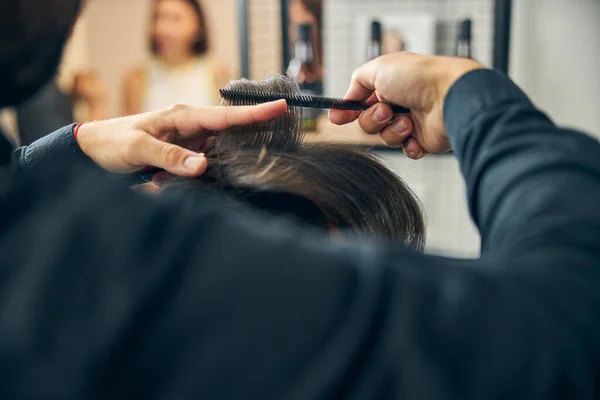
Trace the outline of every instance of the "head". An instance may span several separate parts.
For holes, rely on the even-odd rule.
[[[150,47],[152,53],[157,56],[167,56],[172,53],[201,56],[207,53],[209,46],[208,33],[204,11],[199,0],[153,0],[153,16],[151,28]]]
[[[290,109],[284,116],[270,123],[244,127],[237,127],[218,133],[206,153],[209,163],[207,172],[199,178],[176,178],[165,190],[175,189],[194,190],[205,188],[213,188],[226,193],[232,205],[245,204],[273,214],[289,216],[323,231],[346,230],[373,234],[385,239],[402,240],[408,245],[416,249],[421,249],[424,241],[424,222],[419,203],[415,196],[402,180],[379,161],[377,157],[367,150],[356,146],[336,143],[305,143],[299,122],[301,110]],[[296,93],[300,91],[296,83],[284,77],[275,77],[259,82],[241,80],[230,83],[227,89],[237,89]]]
[[[51,6],[46,8],[41,0],[0,0],[0,107],[18,104],[33,95],[46,83],[56,75],[61,58],[64,46],[69,36],[79,12],[82,0],[53,0]]]

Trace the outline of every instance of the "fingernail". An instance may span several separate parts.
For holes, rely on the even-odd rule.
[[[416,160],[420,159],[423,153],[421,149],[420,151],[416,152],[417,151],[407,151],[406,154],[409,158]]]
[[[377,122],[384,122],[390,118],[389,114],[385,108],[381,106],[378,106],[373,115]]]
[[[202,156],[188,156],[184,161],[184,167],[189,170],[192,171],[197,171],[201,166],[204,161],[204,157]]]
[[[408,128],[407,128],[406,124],[402,119],[398,119],[398,120],[393,122],[392,127],[392,131],[397,134],[402,134],[406,132]]]

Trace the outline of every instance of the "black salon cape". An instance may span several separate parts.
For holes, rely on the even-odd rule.
[[[444,106],[445,123],[467,184],[469,208],[482,236],[482,259],[465,261],[415,254],[399,245],[384,247],[364,239],[337,241],[305,233],[287,222],[222,207],[221,197],[209,191],[191,207],[169,198],[152,199],[130,191],[124,184],[75,161],[83,157],[66,128],[17,153],[16,178],[0,202],[0,399],[60,398],[263,399],[587,399],[600,398],[600,147],[597,141],[578,132],[555,127],[505,76],[488,69],[468,73],[451,88]],[[58,159],[71,163],[68,167],[52,168]]]

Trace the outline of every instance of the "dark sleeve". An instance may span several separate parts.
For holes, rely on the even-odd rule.
[[[395,398],[418,399],[593,399],[599,397],[600,319],[599,231],[597,212],[590,204],[600,204],[600,161],[597,142],[585,136],[553,126],[506,77],[488,70],[468,73],[453,86],[446,101],[445,121],[468,184],[470,208],[483,233],[484,253],[480,260],[453,260],[416,254],[402,248],[386,248],[366,239],[340,240],[302,233],[291,224],[240,210],[224,210],[222,199],[207,191],[192,208],[167,197],[154,201],[78,171],[60,174],[61,179],[23,186],[0,203],[0,252],[3,261],[0,279],[0,374],[0,391],[8,398],[210,398],[311,399],[334,398],[372,399]],[[35,251],[20,252],[24,236]]]
[[[74,137],[73,132],[76,124],[72,124],[64,127],[56,131],[37,140],[28,146],[22,147],[15,151],[14,158],[17,165],[21,170],[27,171],[46,168],[50,165],[55,164],[63,164],[86,163],[90,165],[94,165],[81,150]]]
[[[600,250],[600,213],[598,209],[600,197],[600,145],[597,140],[580,132],[558,127],[543,113],[534,107],[520,89],[501,73],[489,70],[476,70],[464,76],[450,90],[445,103],[445,124],[466,181],[471,214],[481,233],[484,257],[491,254],[498,256],[514,258],[522,254],[533,253],[558,252],[569,259],[582,256],[594,261]]]

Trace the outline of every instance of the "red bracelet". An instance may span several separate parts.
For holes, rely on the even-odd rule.
[[[83,124],[81,123],[76,125],[73,131],[73,136],[75,140],[76,142],[77,140],[77,136],[80,128]]]

